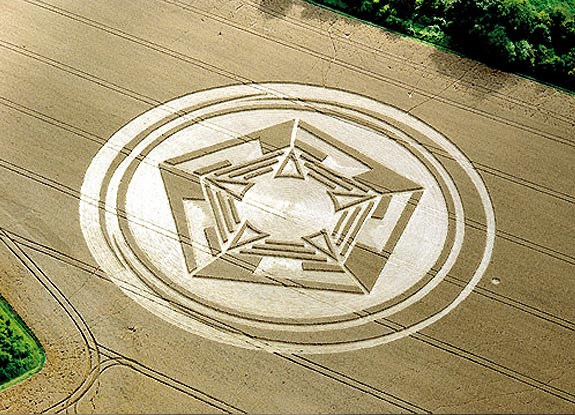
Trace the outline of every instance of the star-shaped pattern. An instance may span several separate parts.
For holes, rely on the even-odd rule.
[[[160,168],[181,244],[186,266],[193,278],[208,278],[367,294],[372,289],[416,207],[423,190],[419,185],[376,162],[311,125],[295,119],[161,163]],[[186,209],[188,203],[207,213],[201,224],[202,232],[191,224]],[[194,242],[208,246],[208,257],[200,255],[192,246]],[[388,214],[393,199],[398,196],[404,203],[393,202],[395,214]],[[373,235],[383,231],[386,227],[388,236],[384,241]],[[321,202],[315,207],[312,194]]]

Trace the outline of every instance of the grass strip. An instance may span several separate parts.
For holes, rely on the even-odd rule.
[[[38,340],[22,320],[3,298],[0,295],[0,392],[21,382],[39,372],[45,363],[45,354],[43,349]]]

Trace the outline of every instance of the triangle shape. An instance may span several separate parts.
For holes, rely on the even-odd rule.
[[[331,257],[336,259],[337,256],[335,250],[327,233],[325,230],[323,230],[315,234],[304,237],[302,239],[322,252]]]
[[[327,191],[334,204],[336,212],[343,209],[362,203],[375,197],[375,195],[353,193],[339,192]]]
[[[254,184],[246,181],[238,180],[227,179],[217,178],[213,178],[209,180],[217,186],[224,190],[231,195],[237,199],[241,200],[245,194]]]
[[[239,230],[232,241],[230,245],[229,249],[233,249],[267,237],[269,234],[262,232],[258,230],[246,221]]]
[[[303,170],[296,156],[293,151],[291,151],[284,160],[280,166],[275,176],[276,177],[284,177],[304,179]]]

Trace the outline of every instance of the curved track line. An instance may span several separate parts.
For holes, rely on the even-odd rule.
[[[327,368],[323,370],[318,370],[319,365],[312,362],[302,364],[298,362],[300,366],[331,379],[339,382],[350,388],[363,392],[388,403],[394,406],[412,413],[430,413],[429,411],[384,391],[370,386],[353,378]],[[99,345],[106,355],[114,358],[121,364],[128,366],[136,371],[159,381],[162,379],[173,383],[175,388],[182,387],[190,387],[158,371],[148,367],[109,348]],[[300,357],[292,355],[282,355],[275,353],[273,354],[277,356],[292,362]],[[227,405],[234,410],[229,413],[241,412],[245,412],[228,404]]]
[[[67,314],[79,331],[85,343],[86,348],[88,352],[90,370],[79,386],[67,397],[62,399],[45,410],[45,412],[57,412],[66,408],[74,404],[90,387],[96,379],[99,371],[100,358],[97,348],[95,339],[86,322],[73,305],[53,282],[49,278],[8,235],[5,230],[0,229],[0,239],[31,273],[46,289]]]
[[[368,394],[402,409],[412,408],[408,411],[416,413],[428,413],[428,411],[382,390],[367,385],[351,377],[340,374],[337,376],[330,375],[326,370],[319,371],[310,364],[304,366],[308,369],[344,384],[352,388]],[[142,365],[141,364],[97,343],[97,348],[104,349],[103,355],[110,355],[106,351],[113,353],[124,358],[124,362],[143,374],[153,377],[157,380],[167,384],[178,389],[192,390],[196,393],[202,396],[209,396],[198,390],[182,383],[162,373]],[[73,399],[66,400],[67,405],[62,405],[54,409],[55,411],[64,410],[76,403],[84,396],[97,380],[98,376],[102,373],[101,364],[97,367],[92,369],[87,377],[91,380],[83,384],[81,390],[78,390]],[[91,272],[96,276],[108,282],[113,283],[108,276],[101,272],[97,272],[97,268]],[[229,407],[234,409],[229,413],[244,412],[230,405]],[[64,261],[66,264],[78,267],[77,264]],[[57,259],[62,260],[61,256],[52,256]],[[6,234],[9,232],[0,229],[1,232]],[[287,355],[281,355],[282,358],[287,358]],[[216,398],[210,397],[212,399],[222,402]],[[140,370],[139,367],[144,367],[144,371]],[[329,372],[338,373],[330,369]],[[199,399],[199,395],[192,395]]]
[[[520,382],[553,395],[569,402],[575,403],[575,395],[561,389],[550,386],[538,380],[506,367],[491,360],[455,346],[431,336],[417,333],[411,336],[415,340],[421,341],[435,348],[464,359],[501,374]],[[106,282],[113,283],[107,275],[96,267],[40,244],[7,231],[20,244],[50,256],[67,264],[91,273]],[[575,323],[555,317],[554,319],[545,318],[546,313],[536,309],[522,307],[521,303],[515,301],[488,291],[488,290],[476,288],[472,293],[486,297],[513,307],[537,317],[566,328],[575,332]],[[400,330],[405,328],[389,319],[377,320],[375,322],[393,330]],[[289,354],[290,358],[299,359],[300,363],[303,357]],[[452,283],[459,281],[456,277],[448,276]],[[326,368],[329,373],[321,372],[327,377],[333,370]],[[288,355],[275,353],[279,356],[287,359]],[[137,290],[134,286],[134,293],[138,295]],[[360,381],[347,377],[355,382]],[[146,294],[147,299],[150,294]],[[537,313],[529,309],[537,311]]]
[[[198,389],[181,382],[161,372],[146,366],[111,349],[99,344],[98,346],[102,354],[108,358],[102,364],[102,368],[100,374],[111,368],[117,366],[127,367],[137,373],[178,391],[186,395],[204,403],[214,408],[229,414],[233,414],[238,413],[245,414],[245,411],[222,400],[206,393]]]

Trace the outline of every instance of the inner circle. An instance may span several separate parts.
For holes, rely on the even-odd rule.
[[[310,180],[282,177],[259,181],[247,191],[238,207],[241,217],[259,230],[270,234],[270,238],[284,240],[297,240],[303,236],[311,235],[329,227],[333,220],[335,211],[333,203],[325,187]]]

